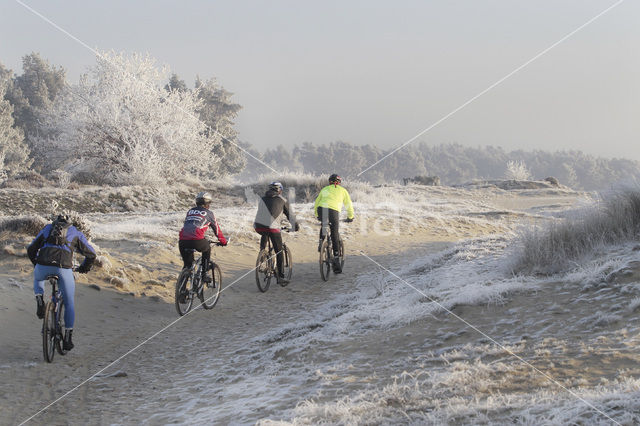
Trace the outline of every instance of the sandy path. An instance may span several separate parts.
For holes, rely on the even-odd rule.
[[[320,305],[337,292],[347,291],[358,274],[370,270],[372,263],[356,253],[366,248],[371,255],[379,257],[390,264],[403,258],[442,248],[447,242],[418,243],[418,237],[397,238],[389,245],[389,237],[373,235],[349,245],[346,272],[324,284],[320,278],[313,238],[288,236],[284,238],[294,252],[294,281],[286,288],[275,285],[265,294],[258,293],[252,272],[225,290],[213,311],[197,310],[101,374],[108,376],[120,372],[126,373],[126,377],[99,377],[85,384],[32,421],[37,424],[50,422],[52,418],[73,423],[117,423],[128,412],[136,421],[150,418],[157,408],[182,407],[189,399],[184,395],[174,398],[168,390],[180,382],[182,391],[189,389],[189,383],[184,383],[185,371],[192,375],[199,370],[223,370],[232,366],[231,376],[242,375],[245,365],[234,367],[234,358],[239,354],[255,353],[258,358],[262,347],[251,345],[252,339],[269,331],[276,325],[295,321],[299,315]],[[177,318],[173,304],[156,298],[135,297],[108,289],[100,291],[83,284],[77,284],[75,349],[65,357],[57,355],[52,365],[42,362],[40,332],[41,322],[35,318],[29,263],[25,258],[12,258],[4,261],[4,274],[0,275],[0,295],[5,301],[0,312],[3,325],[0,331],[0,417],[3,423],[19,423],[85,380]],[[250,241],[235,247],[216,249],[216,257],[224,272],[226,286],[254,267],[256,251]],[[254,421],[284,408],[260,406],[259,398],[250,410],[256,415],[252,419],[235,417],[232,408],[224,415],[216,417],[220,421]],[[163,424],[172,419],[161,417],[152,420]],[[22,271],[19,279],[14,279],[16,268]],[[90,275],[79,280],[92,281]],[[216,362],[210,366],[212,353]],[[143,263],[148,254],[139,258]],[[216,404],[214,398],[206,404]],[[312,352],[320,348],[307,348]]]

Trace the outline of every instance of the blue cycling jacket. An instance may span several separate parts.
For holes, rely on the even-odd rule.
[[[72,268],[73,264],[73,254],[74,250],[86,257],[82,266],[86,268],[90,267],[97,256],[94,249],[88,242],[84,234],[72,225],[68,227],[66,237],[67,243],[63,245],[53,245],[46,242],[52,228],[52,224],[47,224],[39,233],[28,247],[27,252],[30,259],[33,264],[37,264],[67,268]]]

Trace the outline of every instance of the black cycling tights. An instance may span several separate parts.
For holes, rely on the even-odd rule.
[[[185,268],[190,268],[194,261],[194,249],[197,251],[202,253],[203,273],[207,270],[210,261],[211,249],[210,245],[207,239],[203,239],[199,240],[179,240],[179,249]]]
[[[320,232],[320,240],[324,239],[324,230],[328,224],[330,228],[331,234],[332,244],[334,255],[339,255],[339,222],[340,212],[329,208],[319,207],[318,210],[318,217],[322,223],[322,226]]]
[[[271,241],[271,242],[276,254],[276,258],[277,270],[280,275],[283,276],[284,253],[283,252],[283,241],[280,232],[262,232],[256,231],[261,235],[260,250],[265,249],[267,242],[268,237]]]

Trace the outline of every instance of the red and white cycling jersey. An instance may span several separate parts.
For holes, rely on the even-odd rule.
[[[206,231],[211,227],[216,236],[222,244],[226,244],[226,240],[214,215],[210,210],[200,206],[196,206],[189,210],[186,216],[183,227],[180,232],[179,237],[180,240],[200,240],[205,238]]]

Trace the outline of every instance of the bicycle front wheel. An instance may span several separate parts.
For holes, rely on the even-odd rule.
[[[331,248],[329,244],[328,239],[325,238],[322,243],[320,253],[319,262],[321,277],[324,281],[328,280],[331,272],[332,262],[332,257],[330,252]]]
[[[218,265],[212,262],[211,265],[212,283],[203,283],[203,287],[201,293],[200,291],[200,296],[202,304],[205,309],[211,309],[215,306],[219,299],[221,289],[222,279],[221,271]]]
[[[255,274],[256,282],[258,289],[262,292],[266,292],[269,287],[273,272],[273,259],[270,258],[269,253],[265,250],[261,250],[258,255],[256,262]]]
[[[178,278],[175,289],[175,306],[177,311],[180,316],[182,316],[189,312],[191,308],[193,300],[193,296],[189,291],[189,282],[192,278],[191,269],[183,269]]]
[[[43,354],[46,362],[51,363],[53,360],[55,353],[55,341],[56,337],[54,304],[52,302],[48,302],[45,308],[45,315],[43,321],[42,331],[43,347]]]
[[[293,267],[291,250],[283,243],[283,253],[284,257],[283,262],[283,273],[286,279],[285,280],[281,280],[280,285],[283,287],[287,286],[292,276]]]
[[[54,317],[56,318],[55,325],[56,330],[55,339],[55,346],[57,351],[60,355],[64,355],[68,352],[63,348],[63,340],[65,332],[64,320],[65,306],[63,300],[59,305],[59,310]]]

